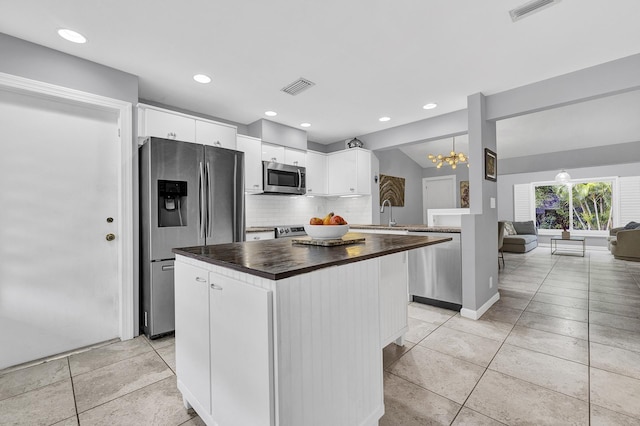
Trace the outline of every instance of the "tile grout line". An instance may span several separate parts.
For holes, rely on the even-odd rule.
[[[69,376],[71,384],[72,390],[72,394],[74,402],[75,414],[76,420],[78,425],[80,424],[77,404],[74,385],[73,376],[71,372],[70,361],[69,356],[66,357],[69,372]]]

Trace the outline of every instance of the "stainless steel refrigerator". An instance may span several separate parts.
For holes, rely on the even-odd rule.
[[[223,148],[151,137],[147,138],[139,150],[140,172],[141,272],[140,317],[141,331],[151,338],[159,337],[173,331],[175,327],[174,288],[174,259],[173,248],[243,241],[245,233],[244,190],[244,153]]]

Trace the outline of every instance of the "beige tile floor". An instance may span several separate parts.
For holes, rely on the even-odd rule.
[[[548,248],[541,247],[527,254],[506,254],[506,268],[500,271],[499,284],[501,299],[478,321],[468,320],[451,311],[418,304],[409,304],[409,330],[404,348],[391,345],[384,349],[385,416],[380,420],[380,425],[560,425],[640,425],[640,263],[615,261],[607,252],[588,252],[587,257],[551,256]],[[197,414],[185,410],[175,384],[175,345],[172,337],[151,341],[141,337],[129,341],[115,343],[26,368],[0,371],[0,425],[203,425]]]

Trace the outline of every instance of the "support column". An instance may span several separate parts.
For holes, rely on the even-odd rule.
[[[496,153],[496,122],[486,120],[487,113],[485,96],[479,93],[468,97],[468,128],[470,165],[469,169],[470,215],[462,215],[462,306],[461,315],[468,318],[477,319],[494,303],[499,299],[498,284],[497,186],[497,182],[485,179],[485,148]]]

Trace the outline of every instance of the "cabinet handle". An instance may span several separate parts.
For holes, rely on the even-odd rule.
[[[258,184],[254,184],[253,187],[255,188],[259,188],[259,185]]]
[[[218,146],[221,147],[222,145],[220,141],[219,140],[215,142],[214,141],[214,146]]]
[[[273,162],[277,162],[277,158],[276,157],[272,157],[271,160]]]
[[[294,161],[293,164],[293,165],[298,166],[298,161]]]
[[[175,139],[177,138],[177,134],[174,132],[169,132],[167,136],[168,139]]]
[[[202,282],[203,283],[208,281],[205,278],[197,277],[194,279],[198,282]]]
[[[312,190],[313,189],[309,188],[307,190],[308,193],[312,192]]]
[[[254,240],[258,240],[261,238],[257,236],[254,236],[253,238]]]
[[[223,288],[214,284],[211,284],[211,289],[221,291],[223,290]]]
[[[354,188],[350,188],[350,191],[353,192],[354,192]]]

